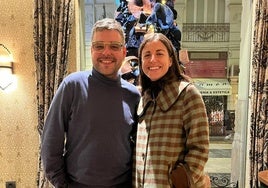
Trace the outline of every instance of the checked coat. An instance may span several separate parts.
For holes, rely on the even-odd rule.
[[[171,187],[169,182],[168,173],[171,166],[178,160],[186,162],[190,169],[196,187],[205,188],[204,171],[204,167],[208,159],[209,147],[209,129],[207,116],[205,106],[202,97],[200,93],[193,84],[189,84],[185,82],[177,81],[166,85],[159,93],[155,100],[151,96],[150,91],[146,90],[139,105],[139,120],[136,147],[134,153],[133,184],[135,188],[167,188]]]

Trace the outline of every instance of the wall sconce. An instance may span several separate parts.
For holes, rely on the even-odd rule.
[[[0,87],[3,91],[4,90],[13,83],[14,79],[13,74],[13,58],[11,53],[5,45],[1,44],[0,45]]]

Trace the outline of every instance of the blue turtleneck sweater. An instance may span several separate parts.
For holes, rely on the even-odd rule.
[[[68,181],[70,185],[82,187],[116,187],[131,180],[132,154],[132,148],[130,138],[131,132],[136,125],[136,111],[140,96],[138,91],[135,86],[118,77],[117,81],[106,78],[94,69],[91,71],[87,71],[72,73],[64,79],[54,97],[47,115],[42,136],[41,155],[43,162],[45,172],[51,183],[59,187]]]

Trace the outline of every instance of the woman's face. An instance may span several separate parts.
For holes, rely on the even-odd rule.
[[[172,64],[172,59],[169,55],[168,51],[166,47],[162,42],[158,41],[151,41],[153,42],[148,42],[144,47],[141,53],[142,69],[145,75],[150,78],[151,81],[156,81],[163,77],[168,71],[169,68]]]

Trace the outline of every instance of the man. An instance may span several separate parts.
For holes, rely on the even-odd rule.
[[[84,71],[71,74],[64,79],[53,99],[46,120],[42,137],[41,155],[46,175],[50,182],[56,187],[81,188],[124,188],[131,187],[131,183],[133,135],[136,129],[136,110],[140,97],[139,92],[135,86],[120,78],[118,71],[126,55],[125,40],[123,31],[119,23],[113,19],[106,18],[96,22],[92,31],[92,42],[91,51],[93,67],[92,71]]]

